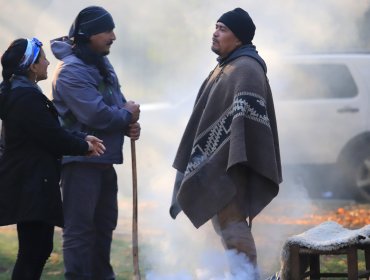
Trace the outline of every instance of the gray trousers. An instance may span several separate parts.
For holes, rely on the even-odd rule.
[[[110,254],[113,230],[116,228],[117,223],[118,211],[117,194],[118,190],[117,183],[117,175],[112,165],[105,165],[89,163],[70,163],[63,166],[62,173],[61,183],[63,198],[63,206],[65,225],[63,232],[63,249],[65,272],[65,279],[70,280],[101,280],[116,279],[110,262]]]
[[[237,190],[236,194],[232,200],[212,218],[212,223],[215,230],[220,237],[224,248],[228,250],[234,249],[239,253],[243,253],[248,259],[249,264],[257,268],[257,253],[254,239],[249,225],[247,221],[247,217],[248,201],[249,199],[246,186],[246,178],[241,171],[235,174]],[[260,277],[256,274],[252,279],[257,279]],[[229,265],[232,269],[232,264]]]
[[[244,253],[248,258],[250,263],[256,266],[257,264],[257,255],[256,248],[254,240],[252,233],[245,216],[241,215],[238,211],[235,203],[231,202],[222,210],[216,215],[212,218],[212,222],[216,232],[220,235],[224,248],[228,250],[235,249],[239,253]]]

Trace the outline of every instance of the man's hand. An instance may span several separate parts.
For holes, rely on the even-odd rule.
[[[140,112],[140,105],[135,103],[134,101],[129,101],[125,103],[123,107],[124,108],[130,112],[132,116],[131,123],[135,123],[139,120]]]
[[[86,155],[91,156],[98,156],[103,155],[106,149],[104,145],[102,140],[96,137],[91,135],[87,135],[85,138],[89,146],[88,154]]]
[[[135,141],[139,139],[140,135],[141,128],[139,123],[137,122],[136,122],[129,125],[129,129],[127,133],[127,136],[131,138],[131,140],[133,140]]]

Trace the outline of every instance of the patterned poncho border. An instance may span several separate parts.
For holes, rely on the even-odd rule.
[[[229,140],[231,132],[231,124],[234,118],[242,117],[258,122],[270,128],[270,122],[267,113],[265,99],[259,95],[251,92],[238,92],[235,96],[232,104],[219,119],[215,122],[206,130],[198,136],[195,140],[189,162],[185,172],[185,176],[190,176],[209,158],[214,154]]]

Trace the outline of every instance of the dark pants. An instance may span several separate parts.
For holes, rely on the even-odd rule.
[[[72,279],[97,279],[101,280],[116,279],[110,262],[110,256],[112,237],[113,231],[117,224],[118,209],[117,200],[117,177],[113,166],[106,166],[98,164],[82,163],[70,163],[63,166],[61,184],[62,188],[65,225],[63,232],[63,248],[65,271],[65,278],[69,280]]]
[[[19,246],[17,258],[12,275],[12,280],[38,280],[41,276],[43,268],[53,249],[53,244],[54,226],[41,222],[23,222],[17,224],[17,230],[18,234]]]

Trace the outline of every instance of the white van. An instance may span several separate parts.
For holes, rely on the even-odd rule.
[[[316,184],[308,188],[316,188],[322,183],[320,187],[324,188],[330,183],[335,191],[352,192],[356,197],[370,201],[370,58],[370,54],[311,54],[285,57],[270,64],[268,73],[274,98],[277,118],[283,166],[301,166],[301,170],[305,171],[306,184]]]

